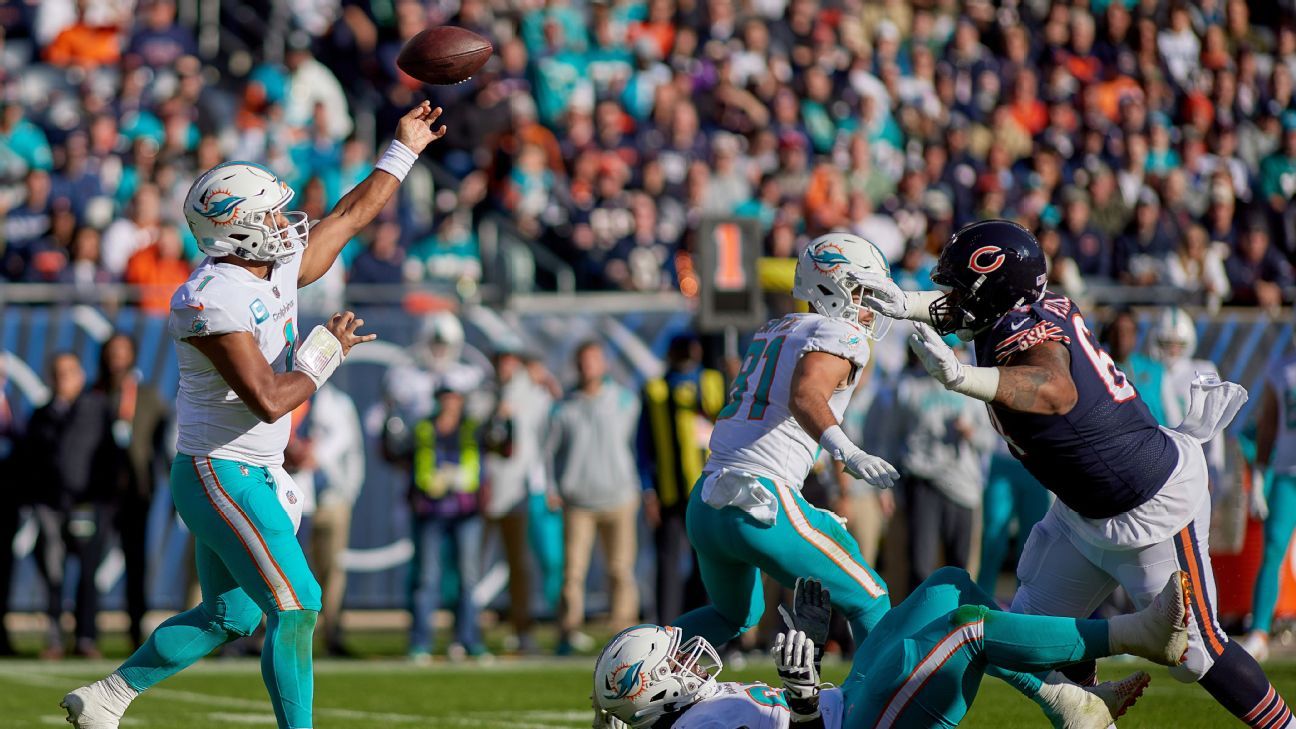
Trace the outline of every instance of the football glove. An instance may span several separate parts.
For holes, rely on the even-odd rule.
[[[879,457],[869,454],[862,450],[858,449],[843,458],[843,464],[846,472],[855,478],[863,480],[873,487],[885,489],[893,486],[899,475],[895,468],[887,461]]]
[[[930,375],[948,389],[953,389],[961,383],[964,377],[963,369],[965,365],[961,363],[952,348],[928,325],[921,323],[914,323],[914,333],[910,335],[910,346]]]
[[[785,692],[785,697],[791,710],[793,722],[812,721],[819,717],[819,678],[814,659],[815,645],[801,630],[789,630],[778,635],[771,650],[779,677]]]
[[[854,277],[855,281],[871,292],[861,297],[861,304],[885,316],[895,319],[908,319],[908,298],[905,292],[888,276],[876,273],[863,273]]]
[[[812,640],[818,649],[816,659],[821,658],[823,646],[827,643],[831,614],[830,592],[818,579],[798,577],[795,584],[792,610],[790,614],[782,604],[778,608],[789,630],[804,632],[809,640]]]

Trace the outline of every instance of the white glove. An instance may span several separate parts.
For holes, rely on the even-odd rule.
[[[1262,521],[1267,519],[1269,512],[1269,508],[1265,494],[1265,482],[1264,467],[1253,466],[1251,470],[1251,488],[1249,496],[1249,503],[1250,513],[1257,519]]]
[[[814,643],[802,631],[789,630],[777,636],[771,651],[779,677],[789,699],[809,700],[815,697],[818,692],[819,677],[814,662]]]
[[[844,455],[842,461],[846,472],[853,477],[864,481],[875,488],[886,489],[892,487],[899,477],[897,470],[887,461],[879,457],[869,454],[861,449],[856,448],[853,452]]]
[[[932,377],[948,389],[953,389],[963,382],[965,365],[961,363],[952,348],[927,324],[914,323],[914,333],[910,335],[909,342],[911,348]]]
[[[854,279],[863,287],[871,291],[871,295],[866,295],[861,298],[861,304],[885,316],[895,319],[907,319],[909,304],[907,294],[890,278],[881,274],[869,272],[856,275]]]
[[[890,488],[899,477],[898,472],[884,459],[868,454],[856,446],[845,434],[839,425],[834,425],[823,432],[819,441],[822,448],[835,460],[842,462],[847,473],[855,478],[863,480],[875,488]]]

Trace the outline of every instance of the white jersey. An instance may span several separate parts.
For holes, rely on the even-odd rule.
[[[291,429],[291,416],[287,414],[272,424],[260,421],[230,388],[208,358],[184,340],[194,337],[242,331],[250,332],[274,372],[281,373],[292,369],[294,349],[300,337],[297,321],[297,287],[301,254],[276,262],[268,279],[261,279],[242,267],[206,259],[172,297],[168,329],[176,344],[180,376],[177,404],[178,452],[193,456],[208,456],[267,466],[281,465]]]
[[[1267,374],[1267,385],[1273,388],[1277,402],[1277,426],[1276,437],[1271,456],[1271,466],[1276,474],[1296,475],[1296,356],[1290,356],[1278,362]]]
[[[790,315],[769,322],[755,336],[729,394],[729,401],[720,414],[710,440],[711,456],[707,465],[744,471],[800,488],[813,465],[819,449],[817,441],[804,431],[788,409],[793,373],[801,357],[808,352],[825,352],[849,361],[854,366],[847,385],[834,391],[828,405],[839,423],[849,403],[861,370],[868,361],[870,348],[865,329],[856,323],[811,313]]]
[[[791,715],[783,691],[761,683],[743,683],[727,682],[718,684],[716,693],[692,706],[671,726],[675,729],[787,729],[792,728]],[[829,689],[820,693],[820,708],[826,729],[841,729],[841,695],[839,689]]]

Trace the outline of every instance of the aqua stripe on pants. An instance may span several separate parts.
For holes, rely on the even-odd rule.
[[[797,577],[818,577],[831,592],[833,606],[847,618],[858,641],[862,639],[891,607],[884,580],[863,560],[855,540],[832,514],[811,506],[795,488],[764,478],[757,479],[777,500],[777,516],[774,525],[765,524],[732,505],[718,510],[702,501],[704,474],[693,487],[686,513],[688,538],[697,552],[701,576],[712,604],[682,615],[675,623],[689,637],[699,634],[718,647],[758,624],[765,608],[760,576],[763,571],[787,588],[793,588]]]

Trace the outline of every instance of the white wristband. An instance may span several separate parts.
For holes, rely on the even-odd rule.
[[[418,155],[398,140],[393,140],[386,151],[376,164],[376,169],[385,171],[397,178],[399,182],[403,181],[417,160]]]
[[[906,313],[904,318],[908,320],[931,324],[930,306],[932,302],[944,296],[944,292],[937,290],[929,291],[905,291],[906,307]]]
[[[344,358],[341,342],[331,332],[321,325],[316,325],[297,351],[295,359],[295,368],[310,377],[318,390],[340,365]]]
[[[821,446],[834,460],[844,461],[848,455],[859,448],[852,442],[839,425],[834,425],[824,431],[819,440]]]
[[[986,402],[991,402],[996,396],[1000,378],[999,368],[991,367],[978,367],[962,364],[959,370],[959,378],[948,384],[948,389]]]

